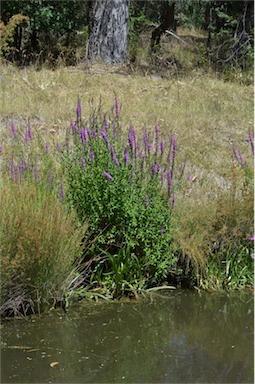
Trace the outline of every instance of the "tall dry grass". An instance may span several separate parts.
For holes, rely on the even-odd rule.
[[[86,224],[81,227],[77,228],[74,214],[67,213],[63,205],[48,191],[32,182],[24,181],[20,183],[5,180],[0,187],[0,208],[1,212],[0,223],[1,293],[0,314],[15,314],[19,312],[25,313],[33,311],[39,311],[46,307],[63,300],[71,277],[70,272],[74,269],[73,263],[80,255],[81,251],[80,242],[86,230]]]

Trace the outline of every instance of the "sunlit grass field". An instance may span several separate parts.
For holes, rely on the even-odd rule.
[[[115,96],[119,99],[122,124],[127,129],[131,126],[142,131],[145,127],[152,130],[156,122],[161,130],[167,136],[173,131],[177,137],[178,147],[182,156],[187,159],[188,164],[197,182],[201,181],[201,177],[210,175],[210,189],[214,180],[216,184],[225,185],[224,180],[231,155],[231,147],[233,143],[242,151],[244,156],[248,150],[246,143],[248,132],[253,131],[253,85],[245,86],[235,82],[225,82],[214,75],[205,74],[195,71],[188,76],[182,77],[173,74],[170,78],[154,79],[152,75],[144,76],[135,74],[131,75],[126,68],[108,69],[102,66],[96,66],[84,69],[74,68],[60,68],[53,71],[44,69],[38,71],[33,68],[18,69],[8,65],[1,65],[1,100],[0,111],[2,128],[8,126],[12,118],[24,124],[30,119],[33,126],[47,137],[55,137],[65,130],[74,114],[78,97],[82,103],[82,115],[86,119],[93,105],[96,109],[101,101],[103,111],[110,112],[113,108]]]

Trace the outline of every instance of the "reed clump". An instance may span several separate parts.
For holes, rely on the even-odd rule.
[[[67,292],[67,278],[73,268],[74,261],[79,257],[81,250],[79,245],[84,232],[84,228],[77,228],[74,214],[67,213],[65,207],[61,204],[60,200],[52,195],[47,188],[39,187],[36,183],[27,181],[17,182],[4,179],[0,187],[0,207],[1,211],[0,228],[1,283],[1,314],[7,315],[36,312],[61,302]]]

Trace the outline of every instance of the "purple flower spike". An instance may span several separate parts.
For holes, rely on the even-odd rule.
[[[167,163],[169,167],[171,163],[171,152],[169,149],[167,157]]]
[[[176,140],[174,136],[172,136],[172,163],[174,163],[176,155]]]
[[[94,152],[90,152],[90,161],[93,162],[94,162],[95,158],[95,153]]]
[[[80,159],[82,166],[82,167],[85,171],[86,167],[86,163],[84,158],[83,157]]]
[[[25,163],[23,159],[22,161],[19,165],[19,170],[22,175],[24,174],[25,167]]]
[[[2,153],[3,152],[3,148],[1,144],[0,146],[0,153]]]
[[[168,169],[167,173],[167,177],[168,191],[168,195],[170,195],[171,188],[172,184],[172,180],[171,173]]]
[[[69,149],[69,145],[70,139],[68,134],[66,134],[65,143],[66,149]]]
[[[113,138],[116,139],[117,137],[117,127],[115,122],[114,121],[112,125],[113,127]]]
[[[162,229],[160,229],[160,233],[162,237],[165,232],[163,229]]]
[[[26,145],[28,144],[29,140],[29,134],[27,130],[25,133],[25,136],[24,141]]]
[[[80,128],[80,134],[81,142],[84,143],[86,142],[86,132],[84,128]]]
[[[130,128],[128,138],[129,145],[131,150],[133,154],[136,152],[136,147],[135,136],[135,132],[133,128]]]
[[[156,124],[155,129],[155,154],[156,156],[158,152],[158,148],[159,134],[159,128]]]
[[[113,146],[110,146],[110,151],[112,159],[113,158],[115,154],[115,152]]]
[[[110,146],[110,150],[112,159],[115,164],[115,165],[119,166],[119,163],[117,158],[116,157],[115,152],[113,146]]]
[[[138,153],[138,157],[141,158],[143,154],[141,149],[139,149]]]
[[[146,148],[147,148],[148,138],[148,133],[146,130],[143,135],[143,140],[145,147]]]
[[[28,123],[28,128],[27,126],[28,130],[27,128],[28,136],[29,140],[33,139],[32,138],[32,133],[30,123]]]
[[[236,148],[233,143],[232,147],[232,151],[236,160],[239,162],[238,156],[237,155]]]
[[[128,161],[128,153],[124,153],[124,164],[126,165]]]
[[[162,141],[161,140],[160,146],[161,156],[163,154],[165,146],[165,143]]]
[[[113,178],[110,174],[105,171],[103,171],[104,176],[109,180],[112,181],[113,179]]]
[[[155,140],[158,141],[159,135],[158,136],[159,130],[159,129],[158,125],[155,125]]]
[[[175,196],[173,193],[172,198],[172,210],[174,208],[175,202]]]
[[[38,181],[38,177],[36,164],[35,164],[33,169],[34,175],[34,180],[36,184]]]
[[[53,180],[52,169],[50,169],[49,172],[49,178],[48,176],[50,190],[53,190]]]
[[[60,143],[56,143],[58,144],[56,145],[59,151],[62,152],[62,148]]]
[[[76,109],[77,122],[81,121],[81,103],[79,98],[78,101]]]
[[[135,138],[135,132],[133,128],[130,128],[129,133],[128,139],[131,150],[132,149],[134,148]]]
[[[107,130],[109,126],[109,122],[105,119],[103,123],[103,130],[106,131]]]
[[[78,128],[77,127],[72,120],[71,118],[70,122],[73,134],[75,134],[76,133]]]
[[[13,136],[13,137],[17,137],[17,134],[15,128],[13,120],[11,123],[11,128]]]
[[[102,137],[106,144],[106,145],[108,149],[109,141],[106,133],[102,128],[101,132],[100,132]]]
[[[152,163],[151,166],[152,177],[155,177],[156,172],[156,168],[154,163]]]
[[[60,198],[62,203],[64,203],[65,194],[64,191],[63,184],[61,181],[59,185]]]
[[[240,151],[239,149],[238,154],[240,162],[242,168],[244,168],[244,166],[245,166],[243,157]]]
[[[11,166],[11,170],[10,168],[11,174],[11,176],[14,181],[15,179],[15,166],[13,161],[12,159]]]
[[[186,159],[183,165],[181,170],[180,177],[181,179],[183,177],[186,166]]]
[[[150,154],[150,152],[152,147],[152,143],[147,143],[147,149]]]
[[[253,157],[254,155],[254,142],[253,137],[249,131],[249,142],[251,147],[252,153]]]
[[[254,241],[255,240],[254,235],[253,237],[249,237],[250,242],[251,241]]]
[[[188,174],[187,179],[189,181],[193,180],[192,179],[192,175],[190,174]]]
[[[115,115],[118,120],[119,117],[119,105],[117,97],[115,99]]]
[[[45,146],[45,153],[48,153],[49,152],[49,148],[47,143]]]

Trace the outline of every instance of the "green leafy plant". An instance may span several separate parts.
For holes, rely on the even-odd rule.
[[[88,233],[92,238],[96,239],[90,251],[98,256],[102,251],[107,255],[107,261],[95,266],[98,275],[106,276],[110,271],[114,261],[120,260],[118,267],[123,263],[124,271],[131,269],[124,265],[133,258],[132,262],[132,279],[144,279],[148,285],[157,283],[167,276],[171,267],[175,265],[177,259],[172,244],[172,231],[171,212],[173,208],[177,187],[184,169],[177,170],[176,163],[176,140],[172,134],[168,148],[165,141],[159,137],[159,128],[155,127],[154,138],[145,131],[142,138],[137,137],[134,129],[130,128],[126,142],[123,137],[120,126],[118,104],[116,99],[115,110],[115,115],[110,122],[99,110],[86,122],[81,121],[81,107],[79,102],[77,109],[77,121],[71,125],[71,135],[68,146],[63,154],[63,160],[65,164],[67,181],[66,198],[72,208],[76,210],[81,222],[88,219],[90,223]],[[127,253],[131,255],[128,259],[124,257]],[[109,255],[118,255],[111,259]],[[134,259],[139,262],[133,264]]]
[[[201,288],[208,290],[231,290],[252,287],[254,283],[254,261],[252,257],[252,241],[251,244],[237,246],[236,245],[228,244],[221,253],[219,252],[209,258],[202,276],[201,275],[200,284]]]
[[[137,292],[141,291],[145,284],[145,280],[141,279],[142,273],[140,263],[137,256],[133,253],[132,254],[127,246],[126,248],[120,249],[117,254],[112,254],[106,251],[102,252],[105,257],[102,258],[102,262],[98,263],[97,267],[94,272],[92,277],[92,281],[94,280],[101,281],[101,285],[105,285],[107,292],[111,293],[112,297],[118,297],[127,294],[136,296]]]

